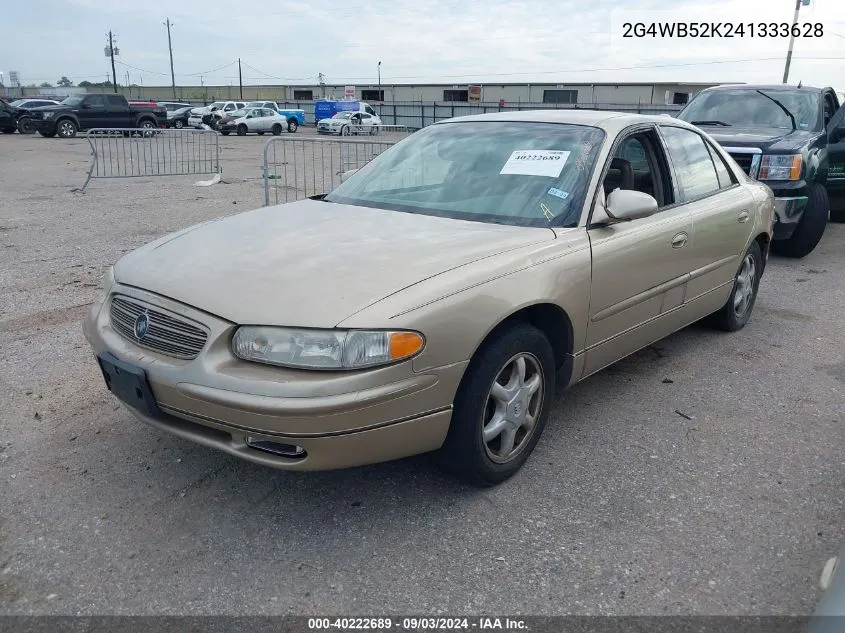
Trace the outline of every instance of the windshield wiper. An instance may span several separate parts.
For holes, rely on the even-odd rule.
[[[756,90],[756,92],[772,101],[782,109],[789,117],[791,121],[793,131],[797,130],[796,120],[794,116],[781,102],[760,90]]]
[[[729,127],[732,125],[723,121],[715,120],[698,120],[690,122],[693,125],[705,125],[718,126]]]

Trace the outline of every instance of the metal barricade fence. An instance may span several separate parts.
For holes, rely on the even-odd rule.
[[[406,131],[380,129],[380,134],[366,137],[353,135],[336,138],[292,138],[288,136],[275,137],[268,140],[264,147],[263,161],[264,195],[265,206],[304,199],[313,196],[327,193],[340,184],[342,173],[360,168],[413,131],[400,125]]]
[[[219,134],[212,130],[188,129],[133,129],[95,128],[88,131],[86,136],[91,149],[91,163],[85,182],[79,191],[84,191],[93,178],[120,178],[220,174],[221,170],[219,142]]]

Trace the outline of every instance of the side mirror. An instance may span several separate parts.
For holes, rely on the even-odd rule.
[[[656,199],[650,195],[638,191],[617,189],[610,193],[607,197],[606,213],[611,219],[619,221],[627,221],[647,217],[657,212],[658,208],[658,203]]]
[[[340,179],[341,183],[346,181],[353,174],[359,170],[357,169],[351,169],[353,170],[348,170],[341,173],[340,175]]]
[[[82,103],[80,106],[81,109],[91,109],[91,107],[92,107],[90,103]]]

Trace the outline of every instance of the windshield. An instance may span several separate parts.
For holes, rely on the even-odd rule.
[[[72,106],[76,106],[80,104],[85,96],[77,95],[68,97],[61,102],[62,104]]]
[[[12,101],[9,105],[13,107],[19,107],[23,104],[27,102],[29,100],[24,100],[20,99],[18,100]]]
[[[247,109],[248,108],[253,107],[260,108],[265,107],[265,102],[250,102],[246,104]],[[266,107],[270,107],[269,105]]]
[[[210,109],[219,108],[223,107],[224,103],[225,102],[214,102],[207,107]]]
[[[326,196],[326,201],[476,221],[525,226],[576,226],[579,219],[587,185],[604,133],[595,127],[544,123],[488,121],[437,124],[425,128],[387,149]]]
[[[356,113],[352,111],[347,111],[343,112],[340,112],[335,114],[332,118],[337,119],[346,119],[352,116],[352,115]]]
[[[804,90],[755,89],[738,89],[702,92],[679,114],[678,118],[693,123],[698,122],[702,125],[761,127],[793,129],[791,118],[776,101],[789,111],[795,119],[795,128],[800,130],[817,131],[821,128],[821,120],[818,93]]]

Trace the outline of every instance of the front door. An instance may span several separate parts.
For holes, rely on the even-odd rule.
[[[830,200],[831,209],[840,212],[845,211],[845,106],[843,106],[836,113],[829,122],[826,130],[829,136],[828,155],[828,169],[827,188]]]
[[[654,196],[658,202],[658,212],[650,217],[602,226],[591,226],[588,230],[591,245],[593,266],[584,374],[589,375],[668,334],[660,328],[661,317],[680,307],[684,301],[687,282],[692,265],[693,223],[685,207],[677,204],[677,193],[659,137],[653,126],[633,132],[616,146],[603,186],[607,195],[616,188],[639,190]]]
[[[78,116],[82,129],[86,129],[106,127],[110,127],[110,121],[107,112],[107,106],[106,101],[103,95],[89,95],[81,102]]]

